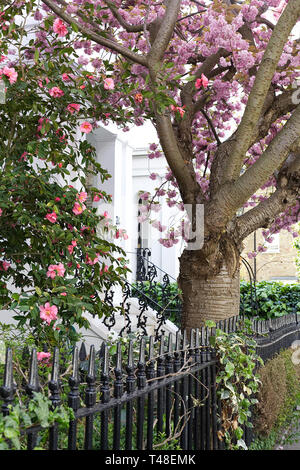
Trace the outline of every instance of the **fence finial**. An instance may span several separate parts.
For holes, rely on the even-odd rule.
[[[6,356],[4,376],[3,386],[0,387],[0,394],[3,398],[4,402],[2,406],[2,412],[4,416],[9,415],[9,406],[13,401],[14,392],[13,371],[13,362],[12,349],[8,347],[6,351]]]
[[[134,391],[135,387],[134,363],[133,356],[133,344],[132,340],[130,340],[128,348],[128,358],[126,370],[127,372],[126,385],[126,389],[127,393],[131,393]]]
[[[95,405],[96,401],[96,394],[95,379],[96,381],[95,372],[95,346],[91,344],[90,348],[89,361],[87,378],[86,378],[88,385],[86,389],[85,398],[85,403],[87,407],[92,407]]]
[[[80,403],[79,392],[79,385],[80,381],[79,376],[79,352],[78,347],[75,347],[73,352],[72,367],[72,375],[69,379],[70,393],[69,391],[68,398],[68,406],[72,408],[75,412],[79,407]]]
[[[110,397],[109,376],[109,356],[108,347],[106,343],[104,343],[103,356],[103,366],[101,376],[101,380],[102,384],[101,385],[102,399],[102,403],[106,403],[109,402]]]
[[[33,348],[31,354],[30,360],[29,381],[25,388],[26,391],[28,395],[32,398],[33,396],[33,392],[38,392],[40,389],[39,378],[38,373],[37,352],[36,348]]]
[[[59,351],[58,347],[54,347],[53,359],[51,377],[51,379],[48,385],[51,392],[50,397],[53,407],[59,406],[61,402],[60,397],[59,388],[60,390],[59,381]]]

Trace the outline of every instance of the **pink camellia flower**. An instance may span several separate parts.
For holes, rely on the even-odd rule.
[[[100,196],[96,194],[97,195],[94,195],[93,201],[96,202],[98,202],[100,200]]]
[[[79,112],[80,108],[80,104],[72,103],[68,105],[66,109],[72,114],[74,114],[75,110],[77,112]]]
[[[47,277],[51,277],[49,278],[54,279],[56,276],[56,268],[55,270],[56,266],[54,265],[49,265],[47,273]]]
[[[50,96],[55,97],[53,98],[58,98],[63,96],[64,94],[64,92],[58,87],[52,87],[49,91]]]
[[[69,252],[70,256],[72,254],[74,249],[73,245],[68,245],[67,248]]]
[[[57,276],[62,277],[63,277],[65,273],[65,269],[63,264],[62,263],[58,263],[60,264],[56,265]]]
[[[111,78],[106,78],[104,81],[104,88],[107,90],[113,90],[115,86],[114,84],[114,80]]]
[[[53,27],[53,31],[60,37],[64,37],[67,35],[68,31],[67,27],[61,19],[57,18],[54,22]]]
[[[61,263],[57,264],[59,265],[49,265],[47,273],[47,277],[49,277],[53,280],[56,276],[63,277],[65,273],[65,269],[63,264]]]
[[[48,323],[49,326],[51,322],[52,321],[57,319],[57,314],[58,310],[56,306],[54,304],[52,307],[48,301],[44,306],[41,306],[39,307],[40,311],[40,318]]]
[[[14,68],[5,67],[0,71],[0,75],[3,74],[9,79],[10,84],[12,84],[16,82],[18,77],[18,74]]]
[[[0,209],[0,216],[1,216],[3,212],[1,208]]]
[[[203,74],[202,73],[201,78],[196,79],[195,85],[196,89],[200,89],[201,87],[206,88],[207,88],[209,81],[205,75]]]
[[[89,133],[92,131],[92,126],[89,122],[85,122],[81,124],[80,128],[81,132],[88,134]]]
[[[81,202],[85,202],[87,198],[87,193],[85,192],[80,192],[77,196],[78,200]]]
[[[53,212],[46,215],[45,218],[52,223],[55,223],[57,219],[57,215],[53,210]]]
[[[59,295],[66,296],[67,296],[67,293],[65,292],[63,292]]]
[[[86,208],[87,207],[83,204],[80,205],[78,202],[75,202],[75,203],[72,210],[75,215],[80,215]]]
[[[62,76],[62,80],[65,81],[70,81],[70,78],[68,74],[67,73],[63,73]]]
[[[6,272],[10,266],[10,263],[9,263],[5,261],[4,262],[3,260],[2,265],[3,268]]]

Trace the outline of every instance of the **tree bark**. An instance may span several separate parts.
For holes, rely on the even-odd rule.
[[[239,314],[240,296],[240,286],[239,267],[240,253],[233,243],[234,251],[226,250],[222,251],[218,249],[210,255],[206,256],[205,251],[184,251],[180,259],[180,272],[178,281],[179,287],[182,291],[183,303],[181,327],[189,330],[192,328],[199,328],[203,326],[206,320],[210,320],[219,321]]]

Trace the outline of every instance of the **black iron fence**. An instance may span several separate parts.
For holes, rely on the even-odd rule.
[[[124,342],[117,343],[115,355],[111,356],[108,344],[104,343],[97,354],[93,345],[87,353],[84,346],[74,349],[70,376],[66,375],[69,369],[59,361],[59,350],[55,348],[52,359],[51,377],[47,387],[49,398],[54,408],[64,403],[73,409],[75,418],[69,424],[68,433],[61,432],[57,423],[47,431],[38,426],[30,427],[26,432],[26,445],[29,450],[41,445],[52,450],[61,449],[144,450],[174,448],[185,450],[217,450],[223,448],[223,443],[219,439],[221,404],[218,398],[216,381],[217,363],[214,350],[209,346],[209,336],[215,333],[213,328],[203,328],[191,331],[189,339],[185,332],[155,341],[154,337],[147,338],[143,337],[138,341],[130,340],[124,351]],[[258,346],[257,351],[264,359],[268,359],[282,348],[290,347],[293,341],[300,337],[300,315],[288,315],[268,322],[252,320]],[[2,414],[7,415],[10,411],[10,405],[15,402],[16,392],[20,395],[26,393],[30,401],[34,392],[40,390],[39,365],[35,348],[30,353],[28,380],[22,383],[23,390],[16,390],[14,378],[13,351],[8,347],[0,395],[2,400]],[[217,323],[217,327],[229,332],[237,330],[238,316]],[[245,439],[248,444],[251,437],[245,429]]]

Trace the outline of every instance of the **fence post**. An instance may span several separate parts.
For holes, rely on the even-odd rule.
[[[135,389],[135,376],[134,372],[133,349],[133,345],[132,340],[130,340],[128,350],[128,358],[126,370],[127,371],[126,386],[126,390],[127,394],[133,393]],[[125,448],[127,450],[132,450],[132,443],[133,421],[133,400],[128,400],[126,404],[126,425]]]
[[[121,344],[120,341],[117,345],[116,364],[115,370],[114,395],[115,399],[121,398],[123,392],[122,373],[122,355]],[[121,429],[121,405],[117,403],[114,409],[114,419],[113,442],[113,450],[120,450],[120,443],[121,435],[120,437]]]
[[[187,378],[185,374],[184,374],[181,380],[181,415],[183,422],[181,427],[182,429],[180,439],[180,446],[182,450],[187,450],[187,424],[188,420],[187,397]],[[182,344],[181,365],[182,370],[186,369],[187,363],[187,333],[186,328],[183,332]]]
[[[174,433],[176,434],[178,426],[180,426],[179,418],[180,398],[180,385],[178,380],[176,380],[174,384]],[[174,373],[177,373],[180,369],[181,364],[180,355],[180,341],[181,335],[179,329],[176,333],[175,349],[174,354]]]
[[[50,390],[50,396],[49,398],[52,403],[52,407],[54,408],[60,405],[61,403],[59,389],[60,389],[59,380],[59,350],[56,346],[53,355],[53,362],[52,366],[51,379],[48,385]],[[58,424],[54,422],[54,425],[50,428],[49,435],[49,450],[57,450],[58,442]]]
[[[109,373],[109,355],[108,348],[107,344],[104,344],[103,357],[103,364],[101,376],[101,400],[104,405],[110,401]],[[108,410],[104,409],[101,414],[101,450],[108,450]]]
[[[4,402],[1,407],[2,413],[6,417],[9,413],[9,407],[13,402],[15,389],[13,379],[13,364],[12,349],[7,347],[6,351],[6,355],[5,366],[3,386],[0,387],[0,394]]]
[[[144,447],[143,436],[144,412],[145,402],[145,396],[143,395],[137,398],[137,449],[142,451]],[[145,361],[145,340],[143,337],[140,341],[140,349],[138,366],[137,377],[137,386],[140,391],[145,388],[146,384]]]
[[[31,400],[33,397],[33,392],[39,392],[41,388],[40,387],[38,373],[37,352],[35,348],[33,348],[31,353],[30,362],[29,377],[29,381],[25,388],[26,392]],[[37,441],[37,432],[29,432],[27,439],[27,449],[32,450],[36,447]]]
[[[172,386],[171,384],[167,386],[166,391],[166,437],[170,437],[172,430],[171,412],[172,408]],[[166,358],[166,374],[167,376],[173,373],[173,341],[173,337],[172,333],[169,333],[168,344],[168,352]]]
[[[147,430],[147,450],[151,450],[153,446],[153,434],[154,412],[154,391],[150,391],[148,394],[148,398],[147,405],[148,403]],[[146,375],[148,380],[151,380],[150,385],[152,385],[152,381],[155,377],[155,373],[154,350],[154,337],[150,336],[149,342],[149,346],[148,363],[146,369]]]
[[[78,409],[80,404],[79,389],[79,385],[80,381],[79,376],[79,352],[78,347],[75,347],[73,352],[72,367],[72,375],[69,380],[70,391],[68,395],[68,406],[72,408],[75,414]],[[76,450],[77,421],[76,418],[74,420],[70,421],[69,425],[68,440],[68,450]]]
[[[87,387],[85,391],[85,404],[87,408],[91,408],[95,405],[96,401],[95,374],[95,348],[93,344],[90,348],[89,360],[88,371],[86,379],[87,383]],[[91,450],[93,446],[93,427],[94,415],[90,414],[86,417],[85,436],[85,442],[84,446],[85,450]]]
[[[164,402],[164,387],[159,387],[157,393],[157,435],[159,438],[159,434],[164,432],[163,431],[163,424]],[[159,378],[164,376],[165,374],[165,369],[164,346],[164,335],[162,335],[161,338],[160,343],[160,347],[159,356],[157,359],[157,377]]]

